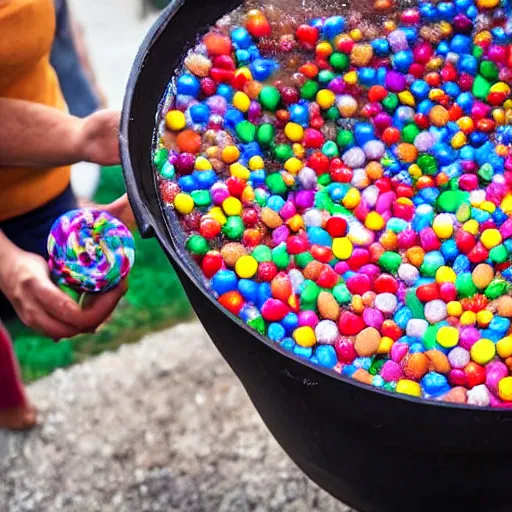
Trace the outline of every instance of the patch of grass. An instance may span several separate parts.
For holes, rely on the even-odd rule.
[[[58,368],[65,367],[107,350],[113,350],[122,344],[136,341],[149,332],[159,330],[189,318],[193,313],[178,278],[156,239],[143,239],[135,232],[136,254],[136,262],[129,277],[130,288],[110,319],[96,334],[82,335],[56,344],[51,340],[32,331],[24,326],[18,321],[8,323],[7,326],[13,336],[15,351],[19,360],[24,380],[28,382],[47,375]],[[102,169],[100,184],[94,199],[98,204],[107,204],[123,194],[125,189],[121,169],[116,167]]]

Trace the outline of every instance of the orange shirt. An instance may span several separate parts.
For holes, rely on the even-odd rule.
[[[63,110],[67,109],[56,75],[49,62],[49,57],[55,32],[55,14],[53,0],[0,0],[0,97],[26,100],[43,104]],[[70,167],[48,168],[0,167],[0,221],[12,218],[34,210],[55,198],[66,189],[70,181]],[[31,147],[27,146],[28,153]]]

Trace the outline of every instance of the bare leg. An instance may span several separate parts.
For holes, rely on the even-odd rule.
[[[0,322],[0,428],[19,430],[29,429],[35,425],[37,420],[37,414],[35,409],[29,402],[25,394],[18,367],[13,351],[10,336],[4,327]]]

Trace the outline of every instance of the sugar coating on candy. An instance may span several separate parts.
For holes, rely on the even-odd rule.
[[[67,286],[78,292],[88,292],[92,293],[105,292],[113,288],[126,278],[134,263],[135,257],[135,248],[133,236],[127,227],[116,218],[104,211],[88,209],[76,209],[68,212],[57,219],[51,229],[48,238],[48,244],[49,264],[52,276],[59,285]]]
[[[158,116],[153,161],[161,196],[173,223],[177,219],[186,237],[185,247],[207,280],[209,289],[221,306],[284,350],[358,382],[413,397],[483,407],[507,407],[512,403],[512,94],[512,24],[509,1],[484,0],[423,1],[400,12],[389,0],[377,0],[373,8],[365,5],[309,20],[301,13],[287,14],[274,7],[231,14],[212,28],[184,58],[184,65],[168,89]]]

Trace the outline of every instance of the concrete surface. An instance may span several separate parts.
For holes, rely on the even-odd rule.
[[[253,407],[242,387],[198,323],[190,323],[149,336],[137,344],[124,346],[117,353],[106,353],[81,365],[59,371],[29,387],[30,396],[42,412],[41,425],[28,433],[0,433],[0,512],[138,512],[142,511],[187,512],[346,512],[350,511],[308,480],[286,455],[271,436]]]

